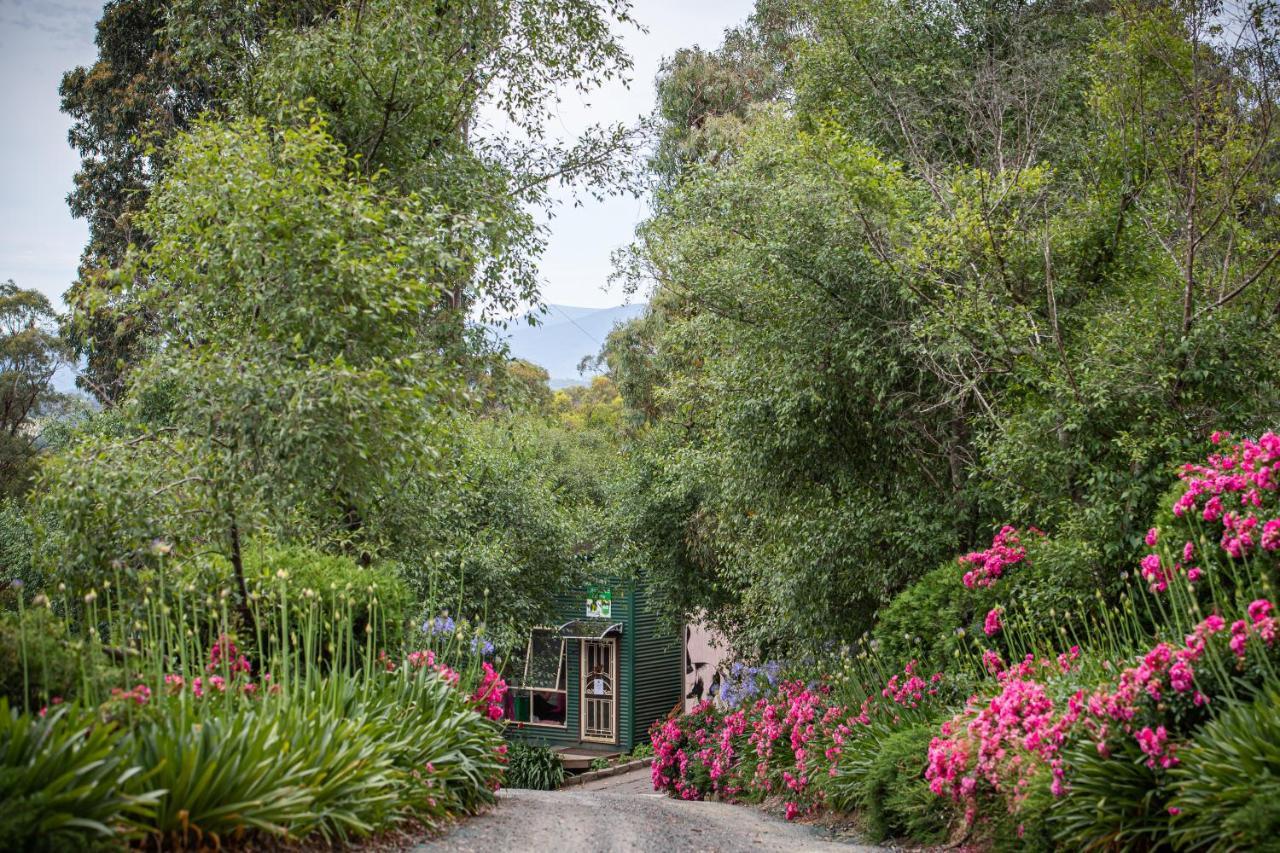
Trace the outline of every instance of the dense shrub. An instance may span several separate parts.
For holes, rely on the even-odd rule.
[[[350,557],[323,553],[304,546],[273,546],[249,549],[245,556],[245,571],[251,591],[262,596],[263,607],[279,606],[282,600],[280,572],[286,574],[288,594],[296,597],[290,603],[300,612],[313,601],[321,612],[344,612],[350,621],[354,635],[363,646],[366,636],[365,627],[372,626],[374,648],[398,650],[407,639],[410,620],[417,615],[415,600],[396,563],[384,561],[365,566]],[[327,648],[333,639],[331,628],[322,622],[320,637],[322,646]],[[298,591],[312,590],[314,597],[296,598]]]
[[[16,632],[16,615],[4,617],[5,685],[22,687],[21,667],[13,667],[14,654],[28,656],[28,682],[46,659],[56,666],[29,691],[34,701],[66,685],[66,700],[5,721],[13,748],[0,752],[0,791],[15,778],[32,808],[0,824],[5,849],[34,847],[45,828],[59,831],[63,848],[83,849],[99,838],[115,842],[141,835],[148,845],[179,848],[294,843],[342,844],[411,822],[431,828],[492,801],[507,759],[500,724],[506,684],[481,654],[451,633],[437,648],[390,654],[375,646],[353,613],[376,613],[388,588],[396,602],[397,577],[338,558],[322,558],[302,549],[278,549],[250,566],[261,594],[253,599],[258,630],[245,641],[226,598],[193,596],[193,584],[213,569],[207,562],[178,585],[161,576],[140,602],[106,589],[86,596],[78,621],[66,621],[44,606],[26,606],[24,631]],[[96,790],[95,763],[79,768],[72,759],[81,741],[95,745],[105,738],[112,757],[108,798]],[[330,636],[352,665],[331,667],[315,651]],[[128,660],[127,670],[98,667],[107,648]],[[43,738],[58,748],[46,756],[31,738]],[[45,718],[74,721],[47,732]],[[319,584],[328,583],[333,596],[318,595]],[[376,614],[368,622],[381,632]]]
[[[842,670],[811,683],[785,678],[775,681],[769,666],[758,670],[759,688],[748,692],[736,687],[731,695],[745,701],[735,709],[706,700],[689,714],[654,725],[651,735],[656,756],[650,770],[655,788],[685,799],[699,800],[713,795],[727,800],[758,801],[774,794],[783,798],[787,819],[816,810],[830,800],[844,807],[854,802],[880,751],[878,739],[891,736],[894,730],[927,720],[950,690],[938,672],[925,679],[911,662],[902,673],[893,674],[869,695],[857,689],[872,673],[846,658]],[[908,813],[911,784],[903,781],[901,807]],[[908,819],[929,822],[929,816],[915,815]]]
[[[26,507],[19,501],[11,497],[2,497],[0,501],[0,582],[19,580],[29,587],[40,586],[44,577],[33,566],[33,533]]]
[[[984,619],[993,608],[1003,603],[1016,608],[1012,618],[1042,620],[1044,614],[1080,614],[1090,607],[1101,590],[1106,594],[1115,591],[1116,579],[1101,581],[1098,576],[1100,563],[1095,548],[1076,540],[1061,540],[1029,532],[1020,536],[1022,555],[1013,563],[1003,563],[997,583],[963,583],[966,573],[974,570],[968,559],[990,554],[990,550],[974,553],[939,566],[902,591],[880,612],[874,634],[881,656],[900,667],[913,658],[928,668],[954,667],[956,657],[972,646],[972,638],[984,635]]]
[[[1280,437],[1268,432],[1256,441],[1245,440],[1211,454],[1204,464],[1184,465],[1165,525],[1151,528],[1144,539],[1151,552],[1142,559],[1123,607],[1092,613],[1083,630],[1092,643],[1092,654],[1080,658],[1077,646],[1065,654],[1004,659],[997,650],[985,650],[982,660],[995,682],[977,693],[930,745],[927,776],[934,791],[965,805],[967,820],[999,825],[1002,813],[1021,815],[1029,796],[1046,781],[1054,798],[1047,821],[1057,839],[1074,847],[1144,847],[1163,844],[1179,826],[1185,827],[1191,847],[1236,815],[1243,835],[1269,826],[1274,814],[1247,793],[1196,829],[1201,803],[1189,794],[1187,809],[1173,802],[1189,777],[1203,782],[1206,801],[1212,800],[1215,782],[1209,774],[1182,768],[1187,755],[1205,755],[1222,748],[1268,710],[1265,700],[1215,729],[1212,719],[1234,703],[1275,690],[1280,654],[1274,587],[1280,536]],[[1056,640],[1053,620],[1038,632],[1024,624],[1012,642],[1049,649]],[[1247,773],[1235,760],[1231,771],[1265,787],[1269,772],[1263,767]],[[1009,635],[996,616],[994,634]],[[1265,764],[1265,752],[1251,751],[1252,758]],[[1157,640],[1145,639],[1154,625]]]
[[[504,783],[505,787],[538,790],[555,790],[564,782],[565,772],[560,755],[546,745],[535,745],[516,741],[511,743],[508,753],[508,762]]]
[[[27,807],[22,812],[0,816],[0,840],[4,849],[30,849],[48,835],[50,847],[83,847],[96,838],[106,840],[141,834],[159,846],[178,847],[314,838],[336,843],[367,836],[407,820],[431,826],[490,802],[502,774],[506,748],[480,689],[473,693],[457,672],[425,655],[402,667],[328,681],[303,678],[284,691],[270,689],[271,680],[238,671],[229,683],[214,675],[193,681],[171,674],[154,690],[142,682],[128,691],[118,689],[97,709],[73,702],[48,711],[48,718],[12,713],[0,699],[0,794]]]
[[[363,837],[406,818],[431,824],[487,803],[501,774],[503,745],[499,731],[452,682],[450,672],[412,667],[383,675],[361,688],[349,681],[276,699],[234,704],[229,710],[219,694],[197,699],[170,695],[145,703],[144,720],[135,723],[127,742],[137,766],[151,769],[145,784],[163,790],[153,816],[136,824],[156,841],[182,848],[205,838],[235,840],[261,835],[298,839],[315,835],[331,842]]]

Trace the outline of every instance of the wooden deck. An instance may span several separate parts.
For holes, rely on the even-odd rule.
[[[621,755],[622,751],[614,747],[606,746],[597,747],[583,744],[573,747],[566,747],[556,750],[559,754],[566,770],[589,770],[592,761],[601,758],[611,758]]]

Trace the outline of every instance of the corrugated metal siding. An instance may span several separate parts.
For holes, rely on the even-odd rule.
[[[636,591],[631,597],[635,607],[634,627],[631,632],[635,646],[635,701],[632,706],[631,739],[633,744],[647,742],[649,729],[654,721],[664,719],[682,698],[683,670],[682,639],[679,632],[671,634],[659,631],[656,614],[646,605],[642,592]]]

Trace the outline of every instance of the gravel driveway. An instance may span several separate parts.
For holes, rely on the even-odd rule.
[[[818,829],[777,819],[757,809],[720,803],[679,801],[647,790],[648,769],[614,778],[608,786],[545,792],[522,790],[499,791],[497,806],[487,813],[463,822],[447,835],[414,849],[414,853],[433,851],[573,851],[654,851],[660,853],[683,851],[838,851],[849,853],[884,849],[836,843],[824,838]]]

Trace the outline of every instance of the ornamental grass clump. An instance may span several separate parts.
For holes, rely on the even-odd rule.
[[[504,783],[505,787],[536,790],[556,790],[564,783],[565,771],[560,755],[544,743],[538,745],[516,742],[512,744],[508,755],[509,761]]]

